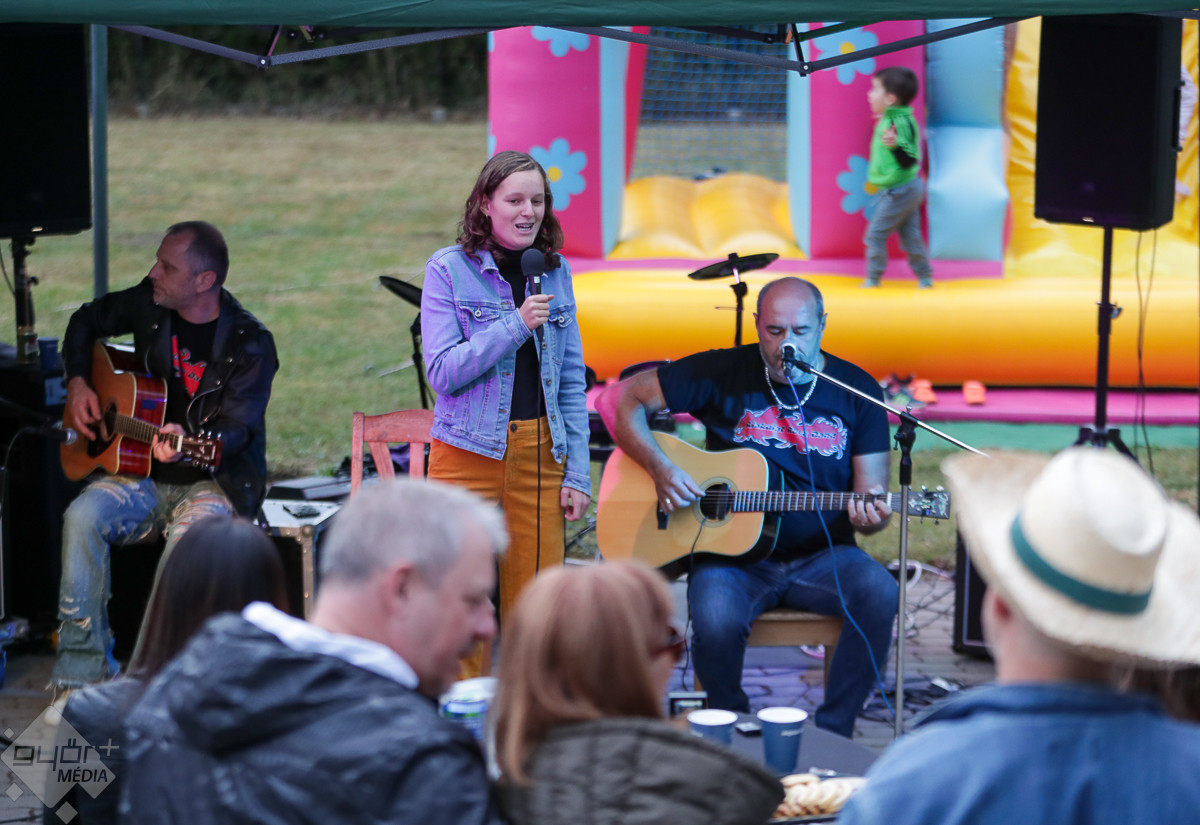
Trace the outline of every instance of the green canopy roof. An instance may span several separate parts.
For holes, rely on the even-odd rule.
[[[864,0],[848,4],[845,0],[537,0],[270,0],[0,0],[0,21],[90,23],[113,25],[247,24],[429,28],[459,27],[650,25],[752,25],[818,21],[957,18],[970,17],[1022,17],[1042,15],[1183,11],[1178,0],[1123,0],[1114,3],[1083,0]]]

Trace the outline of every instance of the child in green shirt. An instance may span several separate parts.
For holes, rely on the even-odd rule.
[[[880,190],[879,200],[864,236],[866,251],[866,278],[863,287],[879,287],[887,261],[887,238],[896,232],[921,289],[932,287],[932,271],[921,230],[920,207],[924,199],[924,186],[918,175],[921,156],[919,130],[910,105],[919,85],[915,75],[909,68],[894,66],[881,69],[874,74],[867,100],[877,120],[872,136],[867,176],[868,182]]]

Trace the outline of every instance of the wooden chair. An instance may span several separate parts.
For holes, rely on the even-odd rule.
[[[776,608],[763,613],[752,624],[747,646],[786,646],[821,645],[825,647],[824,668],[825,679],[828,684],[829,671],[843,623],[841,618],[786,608]],[[703,689],[697,675],[694,679],[695,690]]]
[[[409,446],[409,476],[415,478],[422,478],[426,475],[425,445],[431,442],[430,431],[434,417],[431,409],[411,409],[373,415],[357,412],[353,413],[351,464],[351,497],[358,492],[363,482],[363,446],[370,450],[379,478],[395,478],[389,444],[406,442]],[[492,645],[489,640],[483,644],[481,674],[487,676],[491,671]]]
[[[363,455],[364,445],[369,449],[380,478],[393,478],[394,473],[389,443],[408,443],[410,448],[409,455],[409,476],[418,478],[425,477],[425,445],[431,441],[430,431],[433,419],[433,411],[425,409],[395,411],[371,416],[360,412],[353,413],[351,463],[351,496],[363,486]]]

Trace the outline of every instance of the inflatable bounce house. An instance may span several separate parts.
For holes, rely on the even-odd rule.
[[[776,70],[773,79],[780,91],[775,113],[781,158],[774,176],[755,173],[755,150],[699,175],[637,174],[649,124],[643,123],[647,55],[642,46],[553,29],[512,29],[491,34],[489,150],[529,150],[547,169],[574,271],[586,360],[602,381],[641,361],[667,359],[735,342],[734,278],[689,279],[689,274],[730,256],[773,258],[769,265],[738,274],[747,285],[743,340],[754,341],[753,302],[762,283],[792,273],[810,279],[823,290],[830,319],[824,346],[879,376],[912,374],[949,386],[973,380],[1001,386],[1090,387],[1096,384],[1102,228],[1047,223],[1033,216],[1039,19],[849,63],[805,77]],[[1114,233],[1111,301],[1124,310],[1111,326],[1109,375],[1112,387],[1138,385],[1140,368],[1147,387],[1197,388],[1198,328],[1197,121],[1186,105],[1174,220],[1156,231]],[[880,289],[860,289],[864,270],[862,236],[875,199],[864,178],[872,119],[866,100],[873,72],[886,65],[908,65],[922,82],[914,107],[924,132],[927,190],[924,223],[934,268],[935,288],[920,290],[897,246]],[[806,44],[813,56],[846,53],[965,21],[879,23],[819,36]],[[725,100],[721,123],[702,123],[692,130],[753,136],[755,123]],[[1183,67],[1192,79],[1197,73],[1197,24],[1188,21],[1184,29]],[[685,80],[675,80],[673,94],[697,96]]]

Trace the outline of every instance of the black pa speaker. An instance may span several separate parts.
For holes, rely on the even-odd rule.
[[[981,609],[985,583],[971,564],[961,533],[957,535],[955,578],[955,602],[952,647],[956,652],[990,659],[990,653],[982,631]]]
[[[90,183],[88,84],[84,26],[76,25],[32,24],[0,24],[0,83],[4,96],[5,122],[0,132],[0,237],[9,238],[48,234],[70,234],[92,227]]]
[[[1042,22],[1038,92],[1034,215],[1047,221],[1142,230],[1157,228],[1171,220],[1173,214],[1176,155],[1178,148],[1182,20],[1175,18],[1128,14],[1118,15],[1044,17]]]

